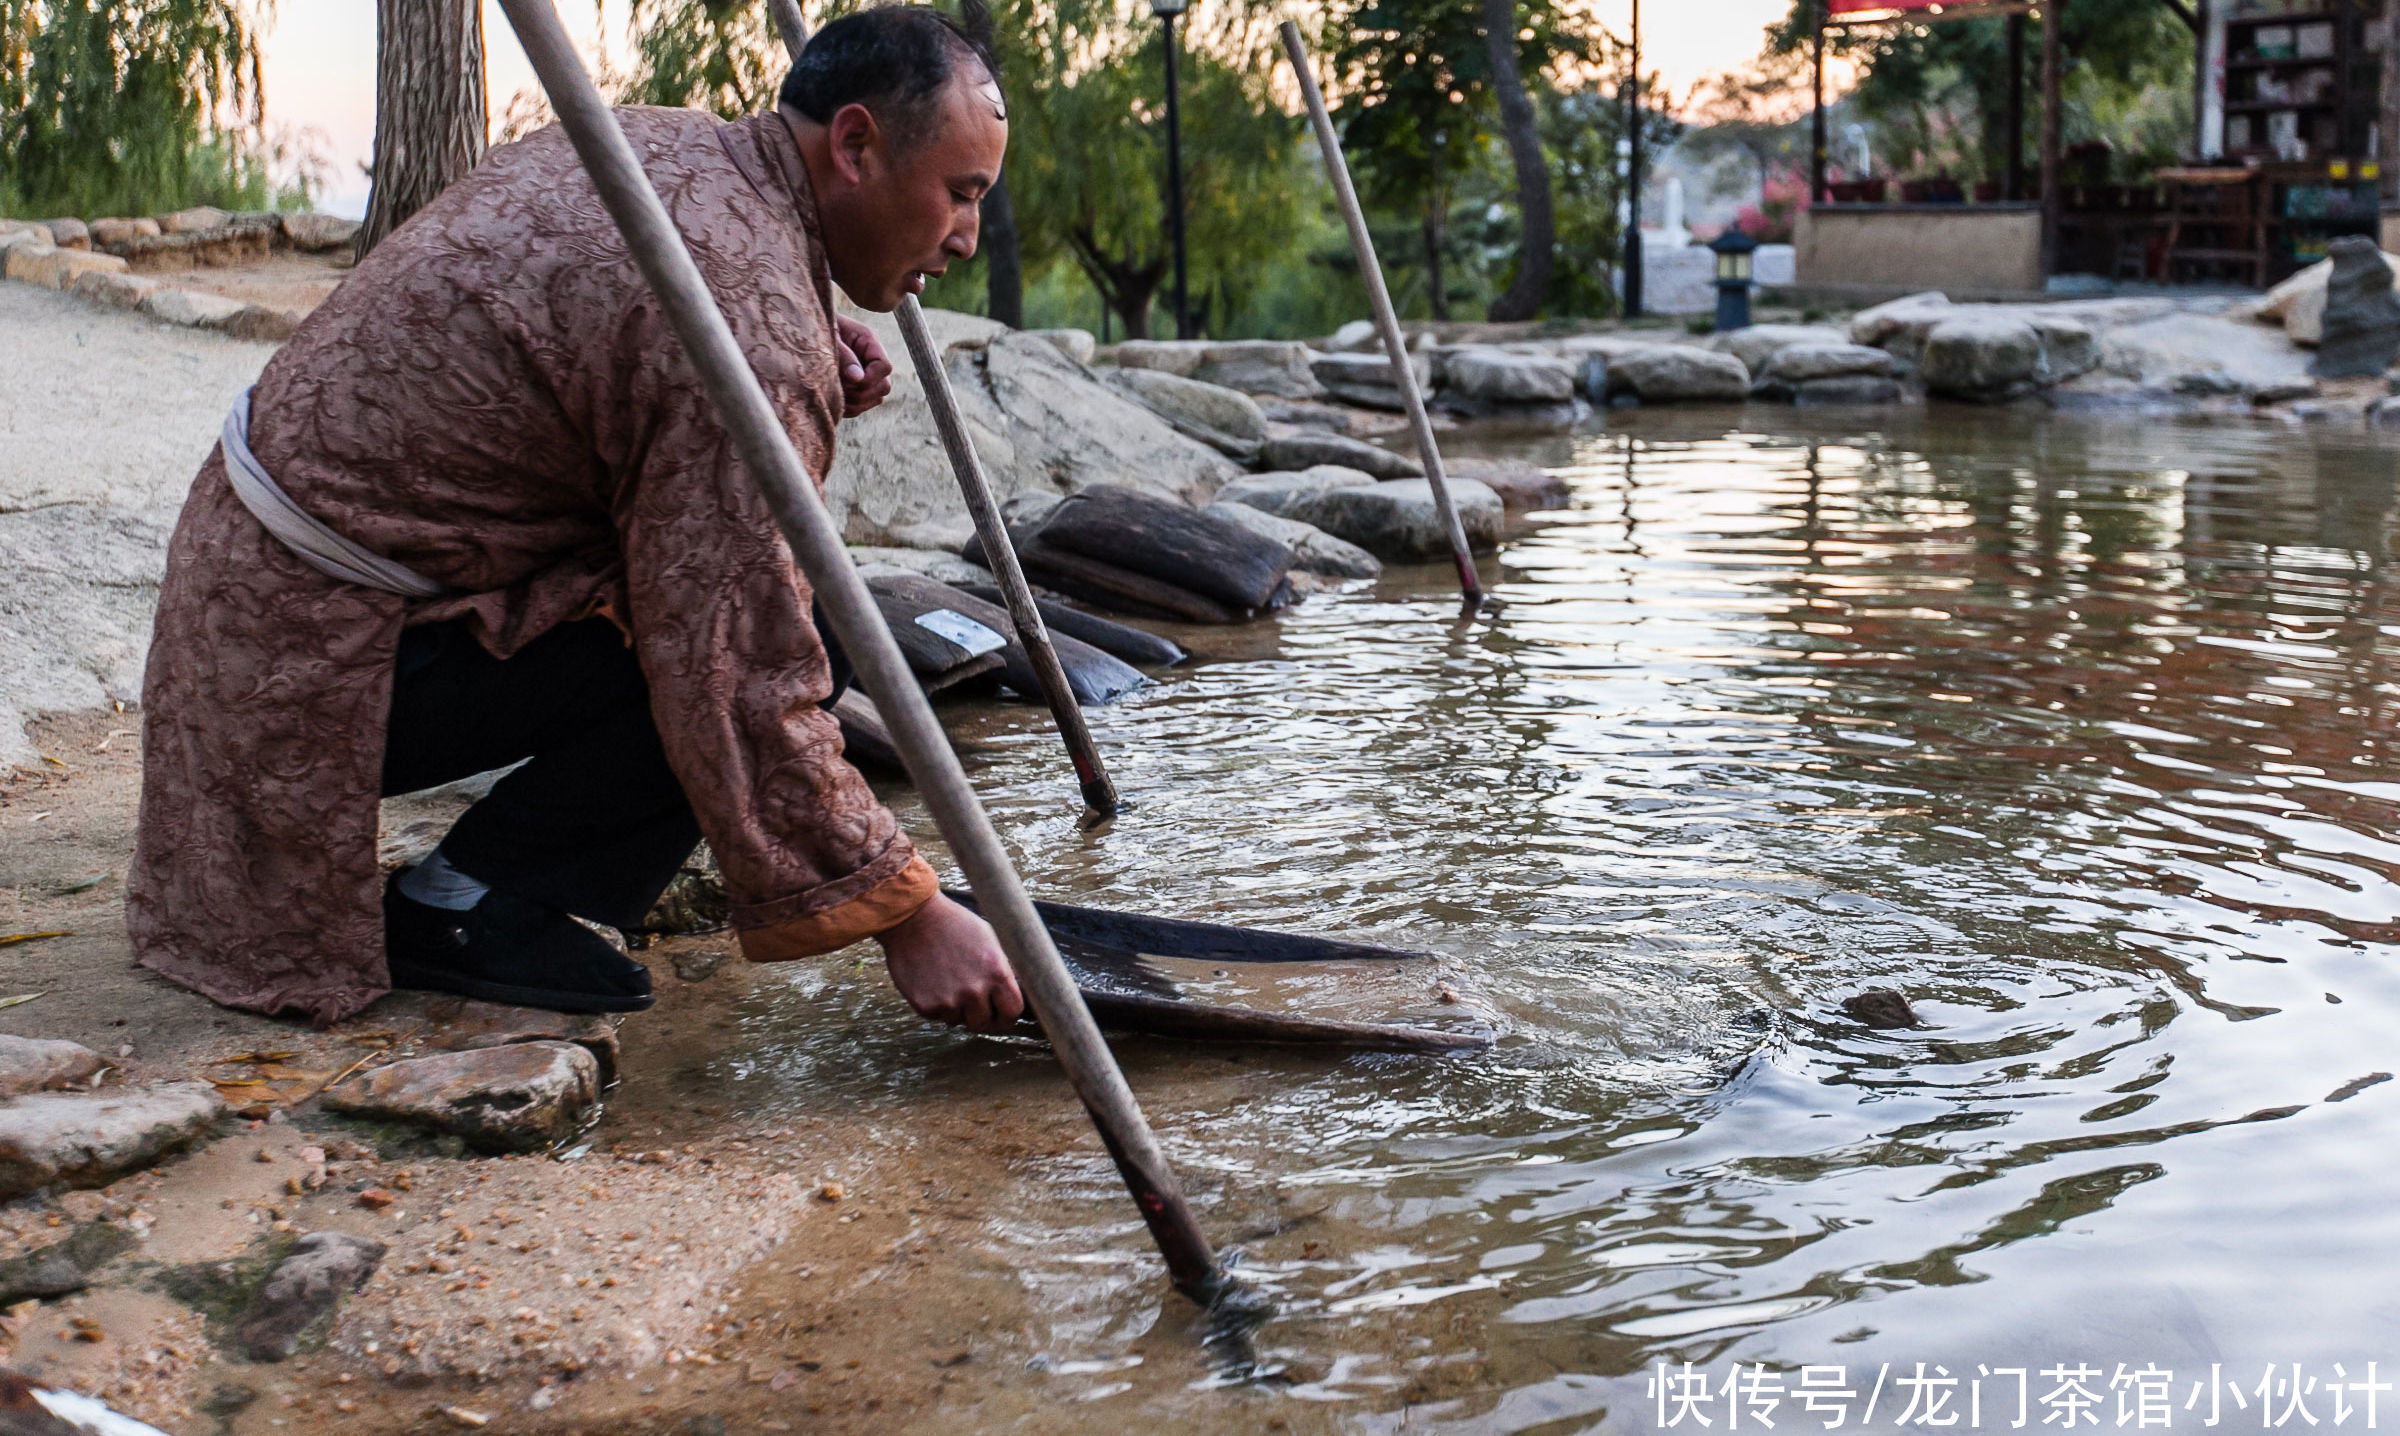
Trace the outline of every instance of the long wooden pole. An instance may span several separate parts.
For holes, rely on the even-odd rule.
[[[1400,389],[1412,431],[1439,516],[1449,537],[1464,601],[1471,610],[1484,600],[1467,539],[1448,489],[1445,471],[1390,295],[1333,124],[1308,62],[1300,30],[1294,21],[1285,20],[1280,27],[1281,40],[1301,88],[1311,119],[1368,291],[1372,312]]]
[[[916,297],[905,294],[895,315],[934,419],[938,433],[1014,625],[1069,754],[1086,804],[1103,817],[1116,815],[1121,804],[1054,647],[961,414],[940,355],[932,341]],[[795,66],[806,46],[808,30],[797,0],[768,0],[768,9]]]
[[[962,868],[1013,967],[1037,1018],[1133,1196],[1179,1290],[1206,1305],[1229,1285],[1162,1152],[968,781],[745,356],[619,125],[583,67],[549,0],[502,0],[502,5],[588,175],[679,337],[724,428],[763,494],[868,692],[881,710],[916,788]]]

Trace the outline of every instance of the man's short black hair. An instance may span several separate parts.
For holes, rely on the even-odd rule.
[[[865,104],[898,149],[908,149],[929,134],[938,118],[940,98],[963,62],[981,66],[984,78],[997,76],[993,60],[944,14],[928,6],[908,4],[871,7],[837,19],[815,33],[780,89],[780,103],[823,125],[847,104]]]

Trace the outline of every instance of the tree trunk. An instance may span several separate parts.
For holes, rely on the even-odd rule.
[[[1550,182],[1539,139],[1535,114],[1518,68],[1515,0],[1482,0],[1486,43],[1503,131],[1513,160],[1521,220],[1520,256],[1516,274],[1507,291],[1492,302],[1487,315],[1494,322],[1532,319],[1540,311],[1550,286],[1554,262],[1555,228]]]
[[[1023,328],[1023,275],[1019,239],[1013,208],[1003,176],[981,202],[982,248],[986,258],[988,316],[1015,328]],[[967,37],[997,61],[998,39],[989,0],[962,0],[961,15]]]
[[[1169,267],[1164,257],[1144,263],[1131,258],[1118,259],[1102,252],[1090,230],[1080,225],[1070,229],[1065,238],[1078,265],[1095,284],[1108,311],[1112,311],[1124,322],[1126,340],[1148,339],[1150,308]]]
[[[1443,204],[1437,195],[1429,198],[1422,222],[1422,230],[1431,317],[1437,322],[1448,322],[1450,317],[1443,260],[1444,228]]]
[[[361,259],[383,238],[476,165],[485,150],[487,134],[483,41],[479,0],[377,0],[377,112],[371,190],[365,221],[356,240],[356,253]]]
[[[983,242],[987,266],[987,308],[990,317],[1017,329],[1024,327],[1024,283],[1016,222],[1006,182],[1003,176],[981,202]]]

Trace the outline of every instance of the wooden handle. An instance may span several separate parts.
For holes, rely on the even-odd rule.
[[[1224,1294],[1229,1284],[1177,1181],[941,730],[743,352],[611,111],[587,75],[549,0],[502,0],[503,7],[586,171],[679,337],[724,428],[765,498],[870,696],[884,716],[913,782],[977,895],[1039,1022],[1133,1196],[1179,1290],[1206,1305]]]
[[[1369,295],[1373,316],[1397,379],[1413,434],[1438,513],[1451,544],[1464,600],[1470,609],[1480,605],[1483,595],[1466,535],[1448,489],[1446,475],[1402,333],[1338,137],[1308,62],[1298,24],[1286,19],[1280,26],[1281,40],[1302,91],[1320,147]]]

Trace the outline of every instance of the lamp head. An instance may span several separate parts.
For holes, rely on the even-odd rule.
[[[1150,6],[1155,16],[1163,20],[1171,20],[1185,12],[1188,7],[1189,0],[1150,0]]]

